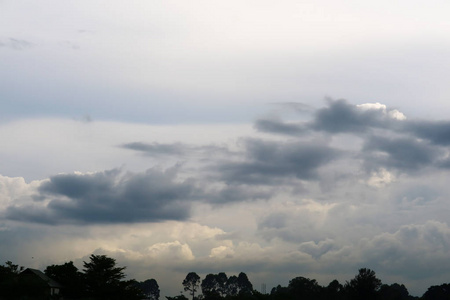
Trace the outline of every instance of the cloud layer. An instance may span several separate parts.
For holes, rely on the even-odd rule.
[[[163,295],[176,296],[185,273],[247,272],[254,287],[283,285],[296,276],[316,278],[324,286],[337,277],[341,283],[352,278],[359,267],[373,267],[383,281],[405,283],[412,293],[420,296],[429,285],[448,281],[448,267],[448,187],[450,128],[448,19],[450,2],[441,1],[432,5],[403,0],[347,5],[334,1],[214,1],[108,1],[108,5],[94,1],[30,1],[0,0],[0,174],[0,262],[9,260],[28,267],[40,268],[73,259],[80,267],[92,252],[109,254],[126,266],[130,276],[138,279],[157,278]],[[321,101],[327,95],[346,99]]]
[[[71,223],[118,223],[141,222],[156,222],[166,220],[186,220],[190,214],[190,201],[195,195],[195,186],[192,180],[187,179],[181,182],[175,182],[176,168],[164,171],[150,169],[140,174],[122,174],[118,169],[90,174],[64,174],[54,176],[40,185],[33,204],[15,205],[6,208],[5,217],[12,220],[39,222],[50,224]]]
[[[344,100],[327,100],[322,108],[299,109],[302,105],[286,105],[281,113],[255,120],[253,132],[246,133],[233,130],[234,138],[210,140],[206,134],[203,141],[190,139],[189,135],[181,134],[174,140],[167,139],[167,132],[177,133],[178,128],[162,131],[165,138],[154,138],[157,127],[133,127],[110,140],[104,137],[104,126],[110,126],[97,121],[87,123],[73,121],[74,131],[91,134],[88,145],[99,144],[103,150],[93,156],[99,160],[110,150],[113,164],[118,157],[131,166],[88,172],[63,173],[27,183],[23,178],[3,176],[0,181],[0,238],[10,241],[4,253],[13,253],[16,245],[31,244],[38,250],[43,240],[55,247],[55,253],[41,260],[41,264],[66,259],[57,252],[70,253],[70,258],[79,261],[90,252],[107,253],[129,266],[130,275],[146,279],[145,267],[161,274],[161,285],[171,291],[171,278],[182,279],[187,271],[196,270],[200,273],[247,271],[256,286],[260,281],[272,285],[285,284],[292,278],[299,275],[317,278],[321,284],[327,284],[333,279],[348,280],[359,267],[373,267],[385,281],[405,283],[412,292],[421,293],[428,285],[438,283],[449,274],[446,267],[449,239],[447,196],[449,189],[446,180],[449,162],[446,131],[450,131],[448,121],[417,120],[379,103],[352,104]],[[25,247],[15,255],[20,259],[29,254]],[[135,130],[153,133],[128,135]],[[14,238],[18,234],[24,237],[21,241]],[[80,246],[67,249],[74,242]],[[22,127],[13,124],[17,133]],[[59,237],[52,241],[49,236]]]

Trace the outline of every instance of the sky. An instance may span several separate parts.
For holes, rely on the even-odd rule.
[[[158,280],[163,296],[178,295],[187,272],[237,274],[244,271],[257,290],[264,282],[268,290],[297,276],[314,278],[323,286],[337,278],[342,284],[354,277],[360,267],[372,268],[384,283],[404,283],[412,295],[421,296],[429,286],[447,282],[450,275],[449,175],[450,165],[450,51],[450,3],[446,1],[304,1],[120,1],[0,0],[0,262],[8,261],[42,270],[49,265],[72,261],[81,269],[90,254],[106,254],[125,267],[128,278]]]

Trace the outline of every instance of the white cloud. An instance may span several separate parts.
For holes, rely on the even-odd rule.
[[[376,172],[372,172],[370,177],[367,181],[367,184],[374,187],[380,188],[395,181],[395,176],[384,168],[382,168]]]
[[[212,249],[211,250],[209,257],[214,258],[222,259],[225,258],[232,258],[235,251],[230,247],[224,246],[220,246]]]
[[[406,120],[406,116],[401,112],[396,109],[390,109],[388,110],[386,105],[377,102],[375,103],[369,103],[359,104],[355,106],[360,109],[365,111],[368,110],[379,110],[383,112],[383,114],[388,116],[389,118],[397,120]]]
[[[195,259],[195,258],[190,248],[187,244],[181,244],[178,240],[173,242],[165,243],[158,243],[151,246],[148,249],[150,257],[155,259],[168,261],[171,260],[175,261],[182,260],[191,260]]]
[[[4,176],[0,175],[0,209],[4,209],[8,206],[12,204],[16,204],[29,203],[32,201],[32,196],[37,195],[37,189],[41,183],[45,181],[34,181],[27,183],[23,177],[12,177]]]
[[[355,106],[359,108],[359,109],[366,110],[382,110],[384,113],[386,110],[386,105],[377,102],[375,103],[369,103],[359,104]]]
[[[393,119],[400,120],[406,120],[406,116],[401,112],[395,109],[388,111],[388,113],[389,117]]]

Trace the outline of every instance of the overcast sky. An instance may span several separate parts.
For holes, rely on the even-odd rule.
[[[192,270],[202,276],[223,271],[232,276],[245,271],[257,290],[265,282],[268,289],[298,276],[317,279],[322,286],[337,278],[342,283],[352,278],[360,267],[373,268],[384,283],[404,283],[412,294],[421,296],[429,286],[447,282],[450,275],[449,175],[450,163],[450,51],[450,1],[393,1],[138,1],[0,0],[0,257],[0,263],[10,260],[26,267],[43,268],[73,260],[79,268],[91,253],[109,255],[127,267],[127,276],[141,280],[156,278],[164,295],[177,295],[186,274]]]

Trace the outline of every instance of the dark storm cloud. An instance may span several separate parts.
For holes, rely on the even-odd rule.
[[[23,206],[11,206],[7,208],[2,217],[13,220],[18,221],[29,223],[40,223],[52,225],[56,225],[60,222],[57,217],[56,219],[52,212],[47,209],[37,205],[27,205]]]
[[[312,143],[298,142],[273,142],[254,139],[247,139],[245,142],[246,154],[247,160],[242,162],[223,162],[217,167],[224,181],[229,182],[237,182],[251,184],[263,184],[274,185],[278,183],[287,176],[294,176],[299,179],[308,180],[312,180],[317,178],[317,169],[339,156],[340,152],[325,145]]]
[[[373,109],[365,110],[360,109],[344,100],[329,100],[329,103],[328,107],[318,109],[315,113],[315,119],[310,125],[311,128],[318,131],[323,131],[331,133],[358,133],[367,131],[371,127],[384,127],[383,121],[385,117],[382,111]]]
[[[378,136],[372,136],[367,139],[363,148],[366,164],[372,169],[383,167],[390,169],[394,168],[404,172],[409,171],[416,171],[425,167],[432,166],[442,153],[440,149],[429,145],[429,144],[409,137],[395,138],[390,138]]]
[[[313,111],[312,120],[308,121],[286,122],[279,119],[260,119],[256,121],[255,128],[259,131],[304,138],[314,132],[321,132],[330,135],[345,133],[356,136],[363,141],[363,147],[357,156],[363,159],[364,164],[370,172],[381,167],[402,172],[418,171],[427,167],[450,169],[450,159],[446,158],[444,147],[450,145],[450,121],[426,121],[408,120],[397,110],[388,108],[380,104],[368,104],[357,106],[349,103],[345,100],[328,100],[325,107]],[[225,171],[238,178],[247,176],[249,179],[262,180],[256,175],[270,172],[277,174],[276,170],[281,170],[276,168],[269,169],[269,165],[262,162],[271,160],[276,161],[271,157],[261,158],[260,152],[273,153],[277,152],[262,146],[260,151],[254,151],[251,146],[249,152],[257,158],[253,161],[247,162],[247,165],[229,165]],[[314,170],[313,165],[304,169],[306,173],[298,173],[288,168],[283,170],[293,173],[300,178],[308,178],[308,169]],[[279,159],[279,165],[283,166],[283,159]],[[284,160],[289,161],[289,153]],[[385,136],[379,136],[381,131]],[[292,165],[296,165],[295,158]]]
[[[405,123],[404,130],[410,132],[416,136],[420,138],[428,140],[433,143],[439,145],[446,145],[444,146],[450,145],[450,121],[413,121]]]
[[[157,222],[167,220],[186,220],[190,214],[190,200],[198,193],[193,180],[176,181],[177,172],[176,167],[165,171],[150,169],[144,173],[132,174],[122,174],[118,169],[90,174],[82,174],[58,175],[51,177],[49,181],[42,184],[38,191],[43,195],[52,199],[46,207],[41,206],[37,211],[32,205],[22,206],[11,206],[6,211],[6,217],[10,219],[51,224],[74,223],[88,224],[93,223],[121,223],[144,222]]]
[[[447,159],[443,159],[438,161],[437,164],[438,167],[445,169],[450,169],[450,160],[448,157]]]
[[[348,133],[360,134],[365,133],[372,128],[386,128],[390,126],[394,126],[398,121],[387,116],[387,112],[381,109],[368,109],[360,108],[347,102],[346,100],[327,100],[327,106],[313,111],[313,118],[311,121],[295,122],[285,122],[281,120],[264,118],[260,119],[255,122],[255,127],[258,131],[279,134],[297,136],[312,131],[326,132],[331,134]]]

